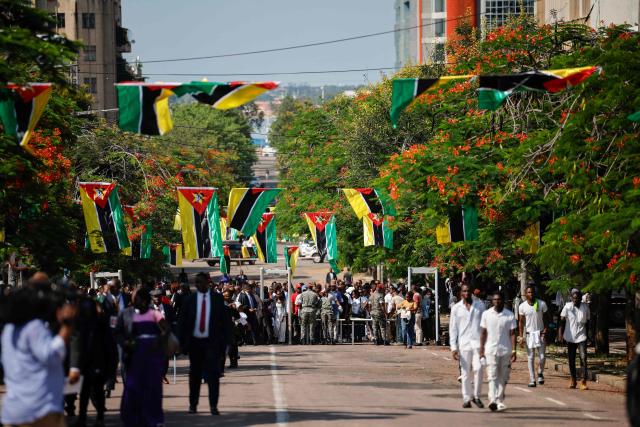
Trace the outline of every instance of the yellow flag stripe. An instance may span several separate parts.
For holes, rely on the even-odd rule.
[[[564,69],[549,70],[545,72],[552,74],[561,78],[564,78],[570,75],[584,71],[589,70],[593,68],[593,66],[587,66],[585,67],[570,68]]]
[[[366,214],[370,213],[369,207],[359,191],[352,189],[342,189],[359,220]]]
[[[373,223],[371,219],[367,216],[363,216],[362,220],[363,224],[364,246],[374,246],[375,244],[374,234],[373,227]]]
[[[47,104],[52,92],[52,88],[50,86],[48,89],[33,99],[34,107],[29,121],[28,128],[25,133],[20,143],[21,146],[31,152],[31,148],[28,143],[39,120]]]
[[[195,222],[193,212],[193,207],[180,191],[178,193],[180,214],[182,230],[183,241],[185,253],[185,257],[189,259],[198,259],[197,241],[195,233]]]
[[[227,217],[227,225],[233,223],[233,218],[240,203],[249,189],[247,188],[233,188],[229,195],[229,199]]]
[[[177,244],[175,249],[176,257],[176,264],[174,264],[178,267],[182,266],[183,256],[183,248],[181,244]]]
[[[305,218],[309,228],[312,239],[317,246],[316,227],[314,223],[305,212]]]
[[[219,100],[214,105],[215,108],[223,110],[236,108],[245,104],[256,98],[256,97],[269,90],[265,88],[254,85],[248,85],[243,87],[238,88]]]
[[[160,96],[157,99],[154,105],[154,109],[155,109],[158,128],[160,135],[164,135],[173,129],[173,123],[169,106],[169,99],[174,93],[170,90],[166,89],[162,89]]]
[[[442,224],[436,227],[436,235],[437,243],[440,244],[444,244],[449,243],[451,242],[451,238],[450,233],[449,224],[448,220]]]
[[[95,202],[91,199],[83,188],[81,188],[80,192],[84,216],[89,240],[92,252],[97,253],[106,253],[106,248],[102,236],[102,232],[98,218]]]

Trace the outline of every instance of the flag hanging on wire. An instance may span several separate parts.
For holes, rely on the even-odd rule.
[[[180,215],[185,257],[189,259],[198,259],[222,256],[222,240],[220,232],[220,222],[218,204],[217,189],[210,187],[177,187]]]
[[[275,188],[233,188],[230,193],[227,215],[228,227],[232,228],[239,231],[246,236],[252,236],[256,231],[257,227],[261,220],[269,205],[282,190]]]
[[[336,219],[332,212],[309,212],[303,213],[319,254],[322,260],[326,258],[332,268],[336,274],[340,272],[337,265],[338,256],[336,228]]]
[[[466,205],[462,206],[457,206],[449,208],[449,213],[447,221],[437,227],[436,232],[437,243],[442,244],[453,242],[478,240],[478,214],[476,206]]]
[[[391,122],[394,128],[396,128],[400,115],[417,97],[431,89],[433,89],[455,80],[469,79],[474,76],[468,75],[461,75],[459,76],[443,76],[439,78],[406,78],[394,79],[392,83],[392,103],[390,111]]]
[[[583,81],[601,68],[587,65],[587,67],[551,70],[539,70],[513,74],[497,75],[481,75],[479,78],[478,101],[479,109],[496,110],[512,93],[522,91],[531,91],[555,93],[576,85]]]
[[[262,213],[262,218],[253,236],[253,240],[256,246],[259,259],[266,263],[277,263],[277,251],[276,228],[276,222],[275,213],[268,212],[263,214]],[[248,250],[243,244],[243,250]]]
[[[299,255],[299,246],[285,246],[284,249],[285,265],[287,269],[290,269],[291,273],[291,278],[295,277],[295,272]]]
[[[164,135],[174,127],[169,107],[169,98],[174,95],[179,96],[190,94],[198,101],[212,106],[218,109],[226,109],[235,108],[252,101],[261,94],[278,87],[278,83],[272,82],[247,83],[241,82],[224,83],[210,82],[172,83],[153,83],[128,82],[116,84],[119,114],[119,125],[122,130],[149,135]]]
[[[343,191],[359,220],[360,219],[367,214],[372,213],[395,216],[396,212],[394,205],[390,197],[384,190],[376,188],[358,188],[348,189],[344,188]]]
[[[228,245],[223,245],[222,249],[222,256],[219,257],[220,268],[220,272],[224,274],[229,274],[230,253],[230,249]]]
[[[4,133],[17,138],[21,147],[31,151],[28,143],[50,97],[52,90],[52,83],[31,83],[27,85],[19,85],[10,83],[0,88],[0,121],[3,123]]]
[[[182,266],[183,255],[182,252],[182,244],[171,244],[163,247],[163,253],[165,257],[165,263],[178,267]]]
[[[130,246],[124,215],[115,183],[101,182],[80,182],[80,193],[91,250],[96,253],[117,252]]]
[[[388,222],[394,217],[386,217],[380,214],[370,213],[362,217],[363,224],[364,246],[374,246],[384,247],[388,249],[393,249],[393,231]]]

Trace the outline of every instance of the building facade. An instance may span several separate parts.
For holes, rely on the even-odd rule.
[[[640,0],[540,0],[537,4],[536,16],[539,22],[549,24],[557,22],[582,22],[594,28],[602,26],[607,26],[611,24],[630,24],[637,32],[640,19]]]
[[[83,46],[80,52],[76,63],[71,67],[70,76],[72,83],[84,86],[93,96],[92,109],[97,110],[114,110],[117,106],[116,91],[114,85],[117,81],[125,79],[128,74],[122,53],[131,52],[131,45],[128,38],[128,30],[122,27],[121,0],[36,0],[32,2],[35,7],[48,11],[55,20],[56,31],[70,39],[82,42]],[[108,117],[115,117],[115,111],[110,114],[102,114]]]

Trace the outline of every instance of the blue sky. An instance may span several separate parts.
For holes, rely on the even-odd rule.
[[[140,55],[142,61],[223,54],[274,48],[341,38],[393,29],[395,17],[392,0],[183,0],[122,0],[123,25],[130,29],[130,38],[135,40],[129,60]],[[210,73],[260,73],[319,70],[331,70],[394,67],[394,34],[388,34],[344,43],[286,51],[235,57],[181,62],[143,64],[143,74],[170,73],[195,73],[204,75]],[[278,75],[255,77],[233,75],[207,78],[212,81],[253,80],[278,80],[284,83],[335,84],[363,84],[378,81],[381,75],[378,71],[342,74],[302,75],[288,76]],[[147,81],[181,81],[198,80],[202,77],[182,77],[166,75],[152,75]]]

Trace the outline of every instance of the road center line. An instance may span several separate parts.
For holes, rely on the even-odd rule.
[[[431,352],[432,355],[437,356],[439,355],[435,352]]]
[[[583,413],[583,415],[589,418],[596,420],[602,420],[602,418],[588,413]]]
[[[515,387],[515,385],[513,388],[522,392],[529,393],[533,392],[532,391],[524,388],[519,387]]]
[[[282,426],[286,425],[289,419],[289,415],[287,409],[286,400],[284,396],[282,384],[279,379],[276,360],[276,351],[274,347],[270,345],[270,362],[272,382],[272,387],[274,398],[274,404],[276,412],[276,421],[277,425]]]
[[[548,397],[545,398],[545,399],[560,406],[568,406],[565,403],[555,399]]]

